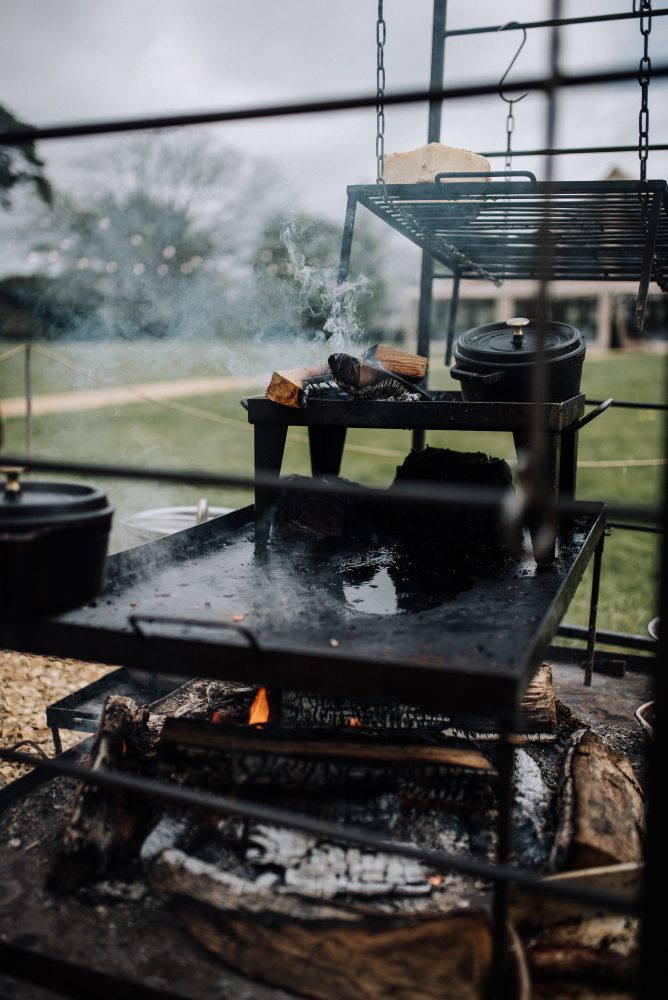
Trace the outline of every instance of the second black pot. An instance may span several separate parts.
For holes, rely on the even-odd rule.
[[[451,376],[461,382],[464,401],[527,402],[532,400],[532,381],[539,356],[539,335],[536,322],[523,318],[515,318],[507,321],[488,324],[474,328],[461,335],[454,349],[455,365],[450,371]],[[551,321],[546,323],[544,340],[545,388],[542,402],[562,402],[579,394],[586,347],[584,338],[576,328],[567,324]]]

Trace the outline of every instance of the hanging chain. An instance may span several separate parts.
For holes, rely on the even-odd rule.
[[[512,159],[512,136],[514,131],[515,121],[513,110],[514,101],[509,101],[508,112],[506,122],[506,132],[507,140],[505,156],[505,166],[506,180],[510,179],[509,175],[511,171]]]
[[[383,14],[383,0],[378,0],[378,11],[376,25],[377,64],[376,71],[376,182],[384,208],[390,218],[401,223],[406,232],[418,237],[429,252],[439,255],[445,264],[458,271],[470,270],[478,277],[484,280],[490,280],[497,285],[502,284],[501,280],[473,261],[438,234],[423,228],[413,213],[405,211],[397,200],[389,196],[384,180],[385,136],[385,117],[383,101],[386,81],[384,59],[384,51],[387,35],[386,24]]]
[[[376,76],[376,120],[377,124],[376,139],[376,182],[379,186],[384,187],[384,147],[385,115],[383,101],[385,86],[384,48],[386,41],[386,23],[383,16],[383,0],[378,0],[378,12],[376,26],[377,61]]]
[[[633,13],[640,13],[639,24],[641,35],[643,39],[643,54],[639,62],[638,81],[641,88],[641,106],[639,114],[638,139],[638,153],[640,164],[640,197],[644,218],[648,210],[647,162],[649,151],[649,113],[648,96],[652,67],[649,55],[649,38],[652,26],[652,0],[633,0]]]

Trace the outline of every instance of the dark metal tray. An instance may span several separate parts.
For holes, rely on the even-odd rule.
[[[581,394],[562,402],[550,403],[498,402],[464,402],[459,391],[430,390],[432,397],[430,401],[407,402],[379,400],[366,400],[362,403],[352,399],[310,399],[307,407],[299,408],[280,405],[262,396],[252,396],[241,401],[247,410],[249,423],[307,426],[340,426],[357,428],[483,430],[514,431],[527,430],[537,413],[543,426],[553,432],[557,433],[577,423],[584,413],[585,397]]]
[[[495,569],[473,571],[458,591],[450,581],[443,591],[421,595],[419,588],[395,609],[364,606],[372,591],[374,579],[361,591],[356,581],[376,574],[376,590],[390,589],[388,553],[371,545],[356,557],[338,554],[311,558],[273,545],[256,552],[252,506],[109,558],[107,587],[95,603],[61,616],[0,623],[0,644],[13,649],[106,662],[177,676],[206,676],[342,694],[401,699],[429,707],[495,715],[512,710],[556,631],[604,529],[605,505],[582,502],[568,528],[563,524],[555,561],[539,569],[531,556]]]

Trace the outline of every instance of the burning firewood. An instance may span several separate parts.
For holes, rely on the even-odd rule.
[[[340,395],[330,365],[322,365],[274,372],[266,392],[267,398],[277,403],[293,407],[305,406],[309,398],[323,395],[335,398]],[[365,377],[382,381],[387,379],[389,372],[396,377],[395,391],[415,393],[419,391],[412,385],[399,384],[402,379],[408,383],[421,380],[426,376],[429,361],[421,356],[408,353],[387,345],[377,344],[365,352],[361,359],[353,359],[364,367]],[[388,398],[379,395],[368,398]],[[344,357],[344,355],[332,355],[332,357]]]
[[[421,918],[370,914],[348,907],[334,906],[302,896],[271,891],[179,852],[164,851],[150,874],[151,891],[169,902],[170,908],[194,937],[226,963],[252,977],[318,1000],[334,1000],[357,995],[373,1000],[391,996],[397,1000],[412,1000],[417,995],[435,1000],[443,997],[446,983],[448,996],[462,1000],[478,1000],[485,992],[491,961],[491,935],[487,917],[479,912],[457,912]]]
[[[149,819],[146,803],[125,792],[82,783],[72,815],[64,832],[61,848],[50,878],[51,887],[60,890],[72,889],[88,880],[102,875],[115,864],[124,862],[134,856],[145,833]],[[121,696],[110,696],[105,703],[89,762],[90,769],[135,771],[143,769],[153,737],[149,727],[149,712],[147,708],[138,708],[131,699]]]
[[[330,355],[328,362],[333,378],[337,386],[355,399],[364,400],[402,400],[409,401],[421,399],[430,400],[429,394],[401,377],[378,364],[343,353],[337,353]]]
[[[167,720],[161,735],[159,757],[161,769],[204,787],[250,787],[277,791],[341,789],[349,791],[371,788],[421,788],[425,796],[453,795],[453,785],[462,786],[462,773],[480,781],[487,790],[496,773],[488,759],[474,746],[463,741],[447,740],[435,734],[429,739],[395,733],[383,739],[355,727],[341,732],[310,730],[269,730],[252,727],[242,728],[194,723],[183,720]],[[472,793],[470,780],[465,783],[468,795]]]
[[[641,860],[644,829],[644,815],[642,791],[625,756],[608,748],[600,737],[590,730],[583,730],[573,736],[564,767],[564,778],[559,801],[559,822],[553,850],[553,861],[555,869],[579,869]]]

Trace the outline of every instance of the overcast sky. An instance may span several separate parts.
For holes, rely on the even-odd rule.
[[[0,101],[17,116],[36,125],[224,108],[374,91],[376,0],[130,0],[1,0],[3,28],[0,57]],[[373,182],[375,117],[372,111],[212,127],[215,135],[245,152],[271,158],[308,208],[342,220],[346,184]],[[560,98],[559,143],[568,145],[636,143],[640,89],[635,81],[611,88],[573,90]],[[387,42],[386,53],[387,91],[428,84],[432,0],[386,0]],[[638,22],[629,20],[601,25],[569,27],[562,31],[563,67],[568,70],[596,70],[610,65],[636,68],[642,51]],[[500,78],[522,35],[512,32],[450,39],[446,49],[446,85]],[[442,141],[476,150],[504,148],[505,106],[498,98],[447,103],[444,108]],[[549,15],[547,0],[449,0],[448,26],[481,25]],[[426,142],[426,107],[418,105],[387,111],[387,152],[409,149]],[[637,177],[637,154],[559,158],[558,175],[564,178],[601,178],[616,164]],[[516,109],[515,146],[529,148],[544,144],[543,96],[529,95]],[[548,31],[533,30],[514,70],[518,77],[545,72]],[[650,140],[664,143],[668,134],[668,83],[656,80],[651,87]],[[42,144],[39,150],[55,173],[69,157],[84,153],[88,140]],[[564,15],[629,10],[632,0],[564,0]],[[655,18],[649,53],[657,64],[668,62],[668,18]],[[650,154],[649,177],[667,176],[668,153]],[[517,159],[513,165],[544,174],[540,160]]]

